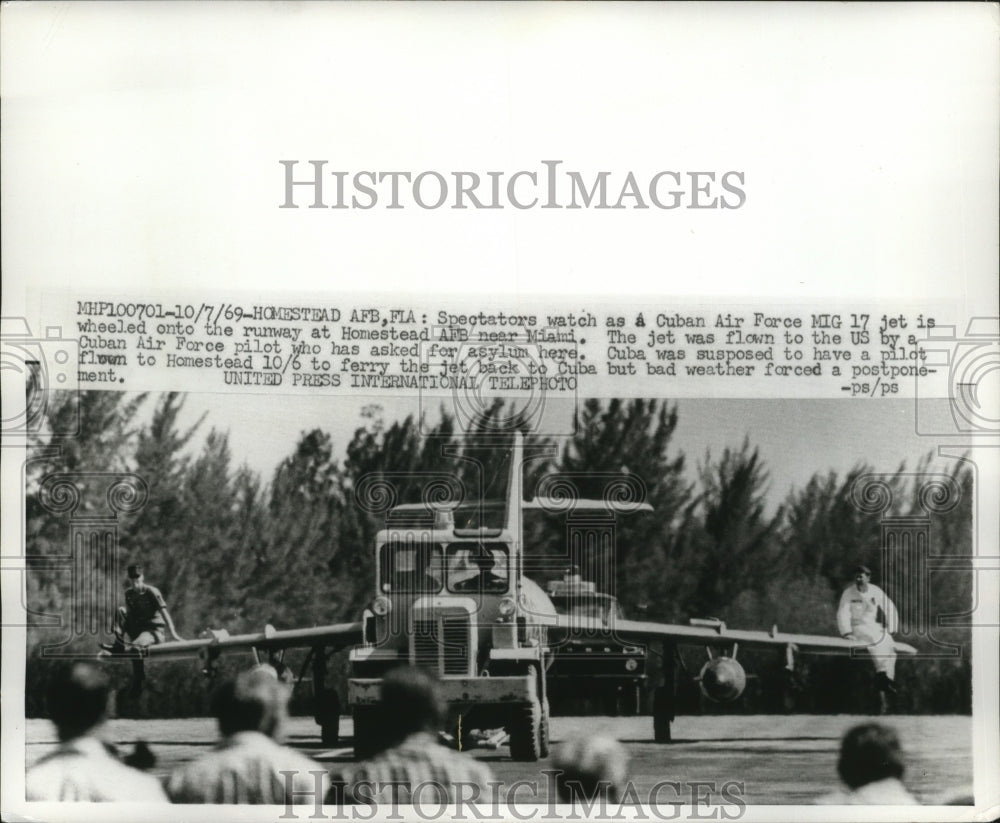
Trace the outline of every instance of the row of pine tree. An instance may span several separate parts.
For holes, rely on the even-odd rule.
[[[26,575],[26,601],[33,624],[28,628],[26,711],[30,717],[43,711],[37,696],[53,662],[53,643],[61,654],[93,654],[100,637],[67,635],[66,626],[51,625],[86,596],[66,568],[44,561],[71,553],[69,519],[45,504],[43,485],[54,473],[71,475],[81,502],[74,516],[103,512],[107,473],[133,472],[147,483],[148,499],[138,511],[117,518],[118,578],[102,582],[120,595],[125,564],[142,561],[148,581],[161,588],[180,633],[193,638],[208,628],[225,628],[231,633],[356,620],[372,595],[373,541],[389,502],[417,502],[460,483],[467,496],[503,497],[506,476],[499,402],[467,433],[444,409],[434,425],[414,417],[389,421],[378,406],[367,407],[344,454],[335,453],[329,434],[319,429],[302,433],[294,449],[266,479],[233,458],[227,436],[204,419],[189,429],[178,424],[185,395],[138,396],[96,391],[51,397],[43,432],[76,431],[71,439],[39,435],[26,467],[26,552],[37,561]],[[835,606],[855,564],[864,562],[878,572],[883,516],[922,514],[918,490],[900,466],[885,478],[892,502],[887,512],[863,511],[851,497],[857,478],[887,468],[859,465],[845,475],[820,471],[777,506],[769,505],[766,458],[748,440],[693,463],[671,443],[680,412],[677,405],[657,400],[586,400],[577,411],[574,436],[557,442],[529,434],[525,498],[551,490],[544,479],[557,472],[585,496],[609,494],[609,484],[640,491],[654,511],[615,517],[612,550],[571,551],[565,516],[543,514],[526,519],[526,546],[540,575],[555,577],[563,561],[575,563],[618,597],[628,617],[682,623],[692,616],[718,616],[734,627],[836,635]],[[784,659],[761,653],[740,657],[755,677],[733,711],[867,712],[870,707],[870,663],[836,658],[803,658],[792,682],[783,674]],[[971,711],[971,629],[957,625],[901,637],[935,656],[899,664],[900,710],[925,714]],[[156,664],[140,711],[167,717],[201,714],[205,707],[205,686],[196,661]],[[950,478],[962,493],[957,506],[931,517],[932,554],[971,555],[972,473],[958,460]],[[974,596],[972,571],[960,565],[930,574],[931,610],[934,615],[967,613]],[[682,711],[712,711],[689,684],[681,689]],[[705,652],[686,648],[684,666],[697,672]],[[343,686],[347,666],[340,660],[333,674]],[[306,708],[308,689],[303,683],[297,705]],[[302,654],[290,653],[289,664],[301,662]]]

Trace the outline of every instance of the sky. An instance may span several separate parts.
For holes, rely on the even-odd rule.
[[[802,487],[816,472],[842,475],[863,462],[879,472],[893,472],[903,464],[910,470],[942,441],[914,433],[913,400],[761,400],[685,399],[677,401],[679,416],[671,450],[685,453],[690,480],[694,480],[697,466],[709,452],[714,460],[728,447],[739,448],[746,436],[759,450],[770,475],[768,506],[773,512],[791,489]],[[272,397],[245,393],[237,396],[189,393],[181,417],[181,426],[193,425],[204,413],[205,418],[190,447],[196,450],[211,427],[228,432],[235,464],[245,463],[267,480],[283,458],[291,454],[301,434],[319,427],[331,436],[335,455],[341,457],[355,429],[364,424],[360,410],[373,402],[382,405],[387,424],[417,411],[416,403],[368,397],[358,398]],[[571,405],[565,404],[563,417],[569,421]],[[948,463],[940,457],[936,464],[943,469]],[[429,419],[437,419],[436,405]]]

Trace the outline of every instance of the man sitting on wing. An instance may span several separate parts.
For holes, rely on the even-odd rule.
[[[165,638],[165,631],[169,631],[172,640],[178,641],[182,640],[175,628],[162,594],[156,587],[145,583],[142,566],[138,564],[128,565],[127,572],[130,585],[125,590],[125,606],[119,607],[115,619],[115,642],[111,644],[101,644],[102,654],[119,655],[144,649],[151,645],[163,642]],[[131,693],[136,697],[141,693],[145,678],[143,659],[133,658],[132,663],[133,675]]]
[[[115,644],[102,644],[102,648],[114,654],[123,653],[129,648],[143,648],[164,641],[166,630],[170,633],[172,640],[178,641],[182,640],[175,628],[164,599],[159,589],[145,582],[142,565],[135,564],[128,566],[127,573],[130,584],[125,593],[125,606],[118,608],[115,621]]]
[[[878,689],[883,696],[883,708],[885,694],[896,694],[894,682],[896,655],[892,634],[898,628],[898,614],[893,602],[880,587],[870,583],[871,571],[867,566],[859,565],[854,570],[854,583],[847,587],[841,596],[837,614],[838,628],[843,637],[865,643],[872,657],[875,669]],[[878,622],[879,611],[883,614],[884,626]]]

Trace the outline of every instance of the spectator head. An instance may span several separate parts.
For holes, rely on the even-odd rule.
[[[846,785],[855,790],[869,783],[889,778],[901,779],[905,770],[902,751],[897,735],[892,729],[877,723],[866,723],[851,728],[843,738],[838,766],[839,775]]]
[[[421,732],[435,733],[442,728],[447,717],[447,707],[441,693],[437,679],[431,672],[416,667],[400,666],[387,673],[382,682],[382,699],[381,712],[384,719],[382,726],[387,732],[386,746],[395,745],[414,733]]]
[[[50,682],[47,693],[48,714],[56,727],[60,740],[65,741],[85,734],[101,724],[107,717],[110,690],[107,676],[96,666],[90,663],[78,662],[60,667],[54,674]]]
[[[216,690],[212,700],[212,711],[218,721],[220,733],[225,736],[244,731],[257,731],[276,739],[279,737],[286,714],[289,696],[287,687],[271,673],[262,668],[240,673],[236,678],[226,681]]]
[[[618,802],[623,795],[627,774],[628,755],[622,745],[615,739],[603,736],[578,736],[568,740],[557,749],[552,763],[558,771],[556,778],[556,786],[560,801],[568,803],[581,800],[605,799],[610,802]]]
[[[278,672],[275,666],[270,663],[261,663],[256,666],[250,671],[262,673],[274,678],[275,680],[279,680]]]

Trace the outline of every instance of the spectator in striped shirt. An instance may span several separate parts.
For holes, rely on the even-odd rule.
[[[283,746],[280,742],[289,696],[288,687],[279,681],[273,669],[262,667],[244,673],[222,684],[213,697],[212,706],[222,738],[213,751],[173,772],[167,782],[167,793],[174,803],[225,804],[265,804],[286,805],[304,803],[316,805],[323,797],[328,785],[328,774],[321,766],[293,749]]]
[[[487,766],[471,757],[449,749],[438,742],[437,735],[446,720],[446,708],[433,675],[422,669],[404,666],[392,670],[383,678],[380,710],[384,749],[368,760],[334,773],[326,800],[327,804],[420,805],[437,808],[443,803],[491,801],[490,789],[495,785],[493,775]]]
[[[25,796],[28,801],[109,802],[166,802],[167,798],[157,780],[125,765],[118,760],[112,745],[102,739],[110,692],[107,676],[96,667],[87,663],[75,663],[58,670],[51,681],[46,697],[49,716],[55,724],[60,742],[56,750],[44,756],[26,771]]]

